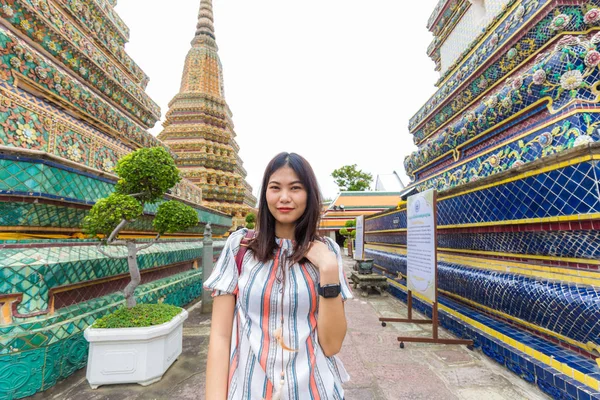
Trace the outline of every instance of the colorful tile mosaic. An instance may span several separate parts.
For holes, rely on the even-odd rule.
[[[439,317],[441,325],[459,337],[472,339],[476,348],[480,349],[491,358],[527,381],[535,384],[554,399],[570,400],[587,399],[600,399],[600,389],[598,385],[600,374],[596,374],[597,368],[594,362],[563,349],[536,336],[524,332],[499,320],[488,317],[442,295],[439,299],[440,305]],[[406,283],[401,280],[390,280],[390,292],[406,301],[407,294]],[[418,298],[413,298],[413,307],[431,318],[431,305]],[[588,375],[584,371],[595,371]],[[551,366],[548,360],[553,360]]]
[[[532,65],[518,72],[516,76],[495,92],[491,93],[479,103],[468,109],[462,118],[433,136],[421,145],[418,151],[410,155],[404,162],[407,173],[412,174],[434,160],[452,151],[456,152],[462,144],[479,137],[492,127],[496,126],[545,100],[549,109],[554,112],[562,109],[575,102],[582,103],[594,102],[596,98],[593,87],[600,78],[600,72],[596,64],[585,63],[586,58],[597,53],[595,43],[600,42],[600,34],[587,38],[573,37],[557,45],[552,52],[539,56]],[[592,137],[585,139],[594,141]],[[588,114],[592,124],[592,117]],[[597,61],[600,63],[600,54]]]
[[[61,165],[55,162],[38,160],[6,155],[0,155],[0,195],[15,195],[31,197],[36,197],[66,202],[83,204],[91,206],[99,199],[107,196],[113,191],[114,181]],[[195,206],[202,223],[211,222],[220,233],[219,227],[231,226],[228,219],[225,215],[219,215],[209,211],[201,206]],[[182,182],[173,191],[173,196],[186,200],[200,203],[200,195],[195,187],[188,183]],[[145,204],[145,212],[149,215],[153,215],[162,201],[154,204]],[[153,230],[147,222],[139,221],[137,227],[142,230]],[[30,210],[34,207],[20,206],[13,210]],[[71,216],[80,215],[78,210],[71,211]],[[54,208],[53,213],[66,211],[60,208]],[[0,225],[5,225],[2,221],[4,217],[0,217]],[[7,220],[6,223],[15,222],[15,220]],[[4,205],[0,202],[0,207],[9,207]],[[61,143],[69,144],[69,140]],[[52,210],[46,206],[44,210]],[[44,222],[51,222],[46,218]],[[197,231],[202,228],[198,226]],[[54,218],[59,218],[57,214]]]
[[[11,24],[51,54],[64,68],[69,69],[85,80],[90,86],[95,87],[113,101],[130,113],[130,117],[138,121],[146,128],[151,128],[160,117],[160,109],[138,85],[118,68],[113,67],[116,62],[110,59],[96,46],[95,41],[85,35],[57,5],[46,0],[7,0],[3,10],[4,15]],[[37,57],[33,56],[31,61],[34,62]]]
[[[124,45],[127,40],[127,36],[122,36],[121,32],[114,24],[106,23],[105,14],[99,8],[94,6],[94,2],[89,3],[79,0],[59,0],[65,10],[74,18],[79,21],[79,26],[86,31],[107,50],[113,55],[115,60],[128,71],[131,77],[140,85],[141,89],[145,89],[148,81],[148,77],[127,54],[124,49]]]
[[[460,20],[456,21],[455,26],[450,30],[446,39],[439,49],[441,61],[441,73],[443,74],[462,54],[464,50],[478,35],[483,30],[485,30],[489,23],[497,17],[510,0],[487,0],[484,2],[474,2],[466,11]]]
[[[0,293],[7,294],[22,294],[22,299],[16,309],[19,314],[27,315],[41,311],[47,311],[49,306],[49,294],[53,288],[101,279],[128,273],[127,259],[108,259],[99,252],[96,245],[56,247],[42,248],[8,248],[0,249]],[[141,270],[188,261],[202,259],[202,242],[174,242],[170,241],[156,244],[142,251],[137,258]],[[124,247],[118,246],[108,251],[115,256],[124,256],[126,253]]]
[[[442,324],[458,335],[475,341],[485,354],[537,386],[554,398],[572,400],[600,398],[600,347],[600,272],[598,267],[600,214],[600,110],[598,104],[600,17],[600,1],[523,0],[507,2],[507,6],[471,44],[452,50],[461,55],[440,80],[440,89],[411,120],[410,128],[419,149],[407,158],[406,169],[415,178],[405,191],[406,195],[431,188],[438,189],[438,284]],[[397,209],[366,217],[366,256],[374,259],[377,268],[391,279],[391,292],[403,299],[407,298],[403,279],[406,275],[407,251],[406,201],[399,201]],[[431,306],[417,298],[415,306],[431,316]],[[449,43],[461,22],[449,32],[445,43]],[[443,45],[439,40],[429,52]]]
[[[481,88],[477,85],[472,90],[476,90],[474,97],[472,92],[461,94],[460,89],[477,78],[475,75],[483,65],[487,65],[491,59],[496,57],[499,51],[508,51],[506,46],[513,41],[515,35],[523,34],[531,31],[523,28],[530,24],[541,10],[549,14],[549,8],[556,7],[556,1],[548,0],[530,0],[523,3],[521,8],[514,6],[519,1],[510,1],[507,5],[507,9],[488,25],[490,31],[484,30],[464,51],[463,55],[457,59],[457,64],[451,65],[442,77],[443,82],[438,90],[432,97],[411,119],[409,123],[409,128],[414,137],[415,142],[419,143],[435,129],[431,124],[426,131],[420,127],[432,117],[433,112],[437,112],[441,114],[460,112],[452,107],[444,106],[448,99],[467,96],[461,106],[475,98],[490,85]],[[496,72],[492,77],[501,78],[508,74],[513,69],[518,66],[517,57],[512,57],[509,63],[503,62],[504,71],[499,71],[499,65],[495,68]],[[542,30],[542,34],[537,36],[539,44],[536,48],[542,47],[556,33]],[[440,124],[448,120],[448,114],[443,117],[435,118]],[[452,77],[444,78],[445,75],[451,73]],[[522,57],[518,60],[523,61],[527,57]],[[499,60],[495,60],[495,66]]]
[[[93,202],[112,193],[116,177],[112,171],[119,159],[138,147],[166,146],[141,128],[153,126],[161,112],[144,91],[148,78],[123,50],[130,33],[113,9],[117,0],[6,0],[0,8],[0,174],[0,399],[21,398],[49,388],[87,363],[87,345],[82,331],[96,319],[123,305],[122,289],[129,279],[125,259],[109,259],[99,252],[96,241],[82,239],[81,222]],[[231,227],[232,217],[206,207],[211,203],[203,201],[201,188],[185,178],[164,197],[185,201],[196,209],[201,224],[179,235],[167,238],[141,252],[138,260],[142,275],[142,285],[135,291],[139,302],[151,303],[160,302],[184,305],[198,297],[202,289],[202,269],[197,269],[202,260],[203,245],[200,239],[206,223],[211,223],[213,234],[222,235]],[[161,202],[145,206],[145,215],[126,227],[124,233],[137,238],[147,238],[150,231],[153,215]],[[213,146],[209,151],[214,166],[235,165],[222,148]],[[224,128],[208,118],[214,129],[207,129],[208,135],[218,135]],[[219,110],[226,119],[231,118],[224,102]],[[213,242],[217,257],[225,242]],[[218,136],[225,145],[231,138]],[[106,250],[120,255],[123,249]],[[244,171],[237,158],[237,170]],[[216,113],[214,107],[203,111]]]
[[[65,378],[86,365],[88,344],[83,335],[83,331],[97,319],[125,305],[122,294],[112,294],[60,310],[62,323],[56,323],[56,317],[50,317],[55,323],[49,324],[42,321],[21,324],[19,329],[0,326],[0,372],[4,378],[0,383],[0,399],[13,399],[25,397],[54,386],[56,382]],[[144,303],[155,303],[161,301],[170,304],[182,306],[200,296],[202,288],[202,270],[194,270],[140,286],[136,291],[137,301]]]
[[[578,230],[568,231],[541,231],[470,233],[455,233],[447,234],[443,231],[438,232],[438,249],[467,250],[483,252],[505,253],[519,255],[580,259],[584,263],[584,259],[595,260],[600,259],[600,231],[595,230],[585,231]],[[368,243],[384,244],[407,245],[407,238],[404,232],[398,235],[380,234],[367,234]]]
[[[48,96],[59,99],[84,115],[98,127],[102,127],[104,131],[110,132],[113,136],[128,142],[132,142],[141,147],[150,147],[162,145],[156,138],[140,128],[138,124],[132,121],[132,117],[122,112],[120,107],[113,106],[110,102],[88,89],[68,74],[63,72],[48,59],[38,54],[35,50],[9,31],[0,26],[0,87],[9,90],[16,84],[29,82],[38,89],[44,91]],[[109,89],[103,92],[109,96],[114,93]],[[139,119],[136,112],[135,119]]]

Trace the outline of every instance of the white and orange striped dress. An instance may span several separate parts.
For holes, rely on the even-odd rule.
[[[320,399],[342,400],[344,396],[342,383],[350,379],[338,358],[325,356],[319,344],[317,334],[318,297],[319,271],[309,262],[290,264],[289,259],[293,251],[293,242],[288,239],[276,239],[278,246],[274,259],[266,263],[256,260],[250,250],[246,252],[240,276],[234,259],[247,229],[240,229],[230,235],[210,277],[204,283],[205,289],[213,290],[213,296],[228,294],[237,295],[232,333],[228,400],[243,400],[270,399],[278,389],[282,368],[285,374],[283,388],[279,394],[281,399],[289,400]],[[336,255],[338,261],[342,299],[346,300],[353,297],[343,270],[339,246],[327,237],[328,246]],[[283,342],[297,352],[283,351],[273,333],[281,326],[282,308],[283,312]]]

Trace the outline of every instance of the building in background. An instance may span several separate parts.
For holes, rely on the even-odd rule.
[[[395,170],[392,174],[381,174],[377,175],[375,186],[375,191],[388,192],[400,192],[406,187]]]
[[[412,180],[402,195],[434,188],[438,190],[438,237],[440,313],[442,324],[457,335],[472,339],[483,352],[557,399],[589,399],[600,394],[599,364],[600,350],[600,195],[599,191],[600,163],[598,85],[600,81],[600,0],[440,0],[427,25],[435,37],[428,51],[440,73],[437,90],[408,123],[418,150],[405,159],[405,169]],[[395,210],[366,217],[366,253],[391,280],[392,291],[401,298],[406,298],[406,202]],[[414,304],[426,313],[431,313],[431,306],[419,300]]]
[[[223,73],[214,33],[212,0],[202,0],[196,32],[186,59],[179,92],[170,103],[163,130],[158,137],[171,147],[178,156],[177,163],[183,175],[202,189],[204,204],[233,216],[233,227],[245,226],[244,217],[256,207],[256,199],[253,195],[251,186],[245,181],[246,173],[238,153],[240,149],[236,142],[232,114],[225,100]]]
[[[322,215],[319,226],[319,235],[323,236],[327,236],[333,239],[342,247],[345,238],[339,234],[339,230],[345,227],[345,223],[350,220],[355,220],[357,216],[364,215],[371,215],[397,206],[400,199],[400,192],[381,192],[353,191],[345,191],[339,193],[336,198],[327,205]]]
[[[115,0],[6,0],[0,8],[0,374],[0,399],[21,398],[49,388],[86,365],[88,344],[82,333],[93,321],[123,305],[121,290],[130,281],[126,259],[108,259],[98,252],[95,241],[84,238],[81,232],[83,218],[96,200],[112,192],[117,179],[112,171],[119,158],[140,147],[166,146],[147,132],[160,117],[160,109],[144,92],[149,79],[123,49],[129,35],[128,28],[114,11]],[[198,297],[202,290],[201,239],[205,224],[211,222],[214,234],[222,235],[230,229],[231,216],[204,206],[201,188],[186,179],[174,188],[170,197],[189,204],[197,210],[201,224],[179,235],[174,235],[143,251],[138,256],[143,281],[136,293],[141,302],[163,302],[183,305]],[[158,204],[146,205],[145,215],[123,231],[125,236],[150,239],[155,236],[151,223]],[[222,248],[222,240],[215,245]]]

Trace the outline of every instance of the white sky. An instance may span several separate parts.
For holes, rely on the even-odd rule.
[[[305,157],[313,166],[325,198],[334,198],[338,191],[330,174],[335,168],[356,163],[360,169],[373,174],[373,188],[377,174],[386,174],[396,170],[407,185],[403,164],[404,157],[416,148],[408,131],[408,121],[435,91],[434,83],[439,77],[425,51],[433,37],[426,27],[427,20],[438,0],[403,1],[395,0],[306,0],[298,1],[276,0],[213,0],[216,36],[224,72],[226,99],[232,111],[241,157],[248,172],[247,178],[256,196],[266,163],[280,151],[295,152]],[[146,92],[160,105],[164,119],[169,102],[179,89],[184,60],[194,35],[200,0],[119,0],[116,10],[132,31],[126,50],[151,79]],[[150,131],[156,136],[162,129],[162,120]]]

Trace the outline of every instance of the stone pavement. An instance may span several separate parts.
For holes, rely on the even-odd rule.
[[[463,346],[455,346],[407,343],[404,349],[399,348],[396,336],[431,336],[431,326],[411,324],[388,323],[384,329],[378,321],[378,316],[395,317],[406,317],[406,305],[390,295],[384,297],[377,295],[362,297],[357,289],[354,299],[346,302],[346,312],[348,320],[348,331],[340,357],[351,377],[351,381],[345,384],[347,400],[504,400],[543,400],[549,398],[534,386],[495,363],[478,351],[469,351]],[[207,349],[211,318],[200,314],[198,303],[188,308],[190,315],[184,326],[183,353],[160,381],[147,387],[136,385],[102,386],[95,390],[90,389],[85,378],[85,368],[46,391],[29,398],[33,399],[90,400],[152,399],[203,399]],[[349,277],[353,261],[346,257],[344,263]],[[440,328],[440,337],[453,337],[448,333]],[[424,317],[413,312],[415,318]]]

